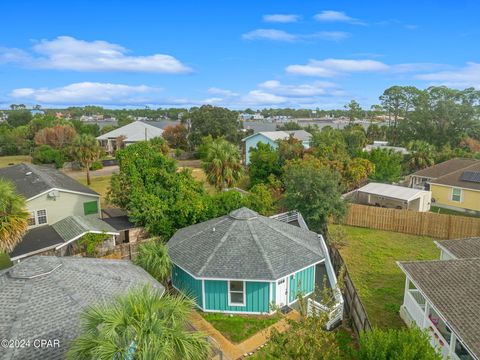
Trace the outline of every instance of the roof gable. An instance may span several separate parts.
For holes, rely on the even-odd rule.
[[[480,161],[476,161],[476,162],[467,167],[455,171],[431,181],[432,184],[436,184],[457,187],[474,190],[480,190],[480,182],[465,180],[465,173],[475,173],[480,172]]]
[[[467,167],[479,161],[478,160],[470,159],[458,158],[454,158],[418,171],[412,174],[412,175],[421,177],[436,178],[446,175],[453,172]]]
[[[0,177],[9,180],[15,184],[17,192],[24,196],[27,200],[43,193],[51,189],[57,189],[83,193],[91,195],[99,196],[99,194],[58,170],[47,166],[41,166],[28,163],[19,164],[0,169]]]
[[[146,123],[142,121],[134,121],[122,127],[113,130],[97,137],[97,140],[104,140],[108,139],[117,138],[123,136],[125,142],[133,142],[149,140],[153,138],[162,136],[164,130],[153,125]]]

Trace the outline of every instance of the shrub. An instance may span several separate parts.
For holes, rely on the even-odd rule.
[[[159,281],[165,281],[171,274],[172,263],[168,253],[167,247],[158,239],[155,239],[151,241],[143,244],[139,246],[137,258],[135,260],[135,264],[143,268]]]
[[[93,171],[98,170],[103,168],[103,165],[101,161],[95,161],[95,163],[94,161],[90,167],[90,171],[91,170]]]
[[[0,252],[0,270],[8,268],[12,266],[13,264],[8,254],[4,252]]]
[[[65,160],[65,156],[63,152],[59,150],[54,149],[48,145],[43,145],[37,148],[36,148],[32,156],[32,162],[35,164],[55,164],[56,168],[62,168],[64,164]]]
[[[415,328],[399,329],[386,329],[388,330],[375,329],[367,333],[361,334],[359,343],[358,358],[364,360],[392,360],[411,359],[434,360],[440,360],[442,358],[429,343],[429,334],[416,327]]]

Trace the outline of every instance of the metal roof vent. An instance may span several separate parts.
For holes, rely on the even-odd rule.
[[[30,171],[28,172],[24,175],[29,176],[33,173]]]

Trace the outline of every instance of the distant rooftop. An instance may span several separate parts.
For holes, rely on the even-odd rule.
[[[135,142],[149,140],[153,138],[162,136],[163,129],[149,123],[141,121],[134,121],[124,126],[111,131],[107,133],[101,135],[97,137],[97,140],[115,139],[123,135],[125,142]]]
[[[454,158],[418,171],[412,174],[419,177],[433,178],[437,178],[467,167],[472,165],[480,161],[478,160],[472,159],[458,158]]]

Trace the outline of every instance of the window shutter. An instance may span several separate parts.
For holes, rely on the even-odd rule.
[[[93,201],[89,202],[86,202],[83,204],[84,208],[84,213],[85,215],[96,214],[98,213],[98,205],[97,201]]]

